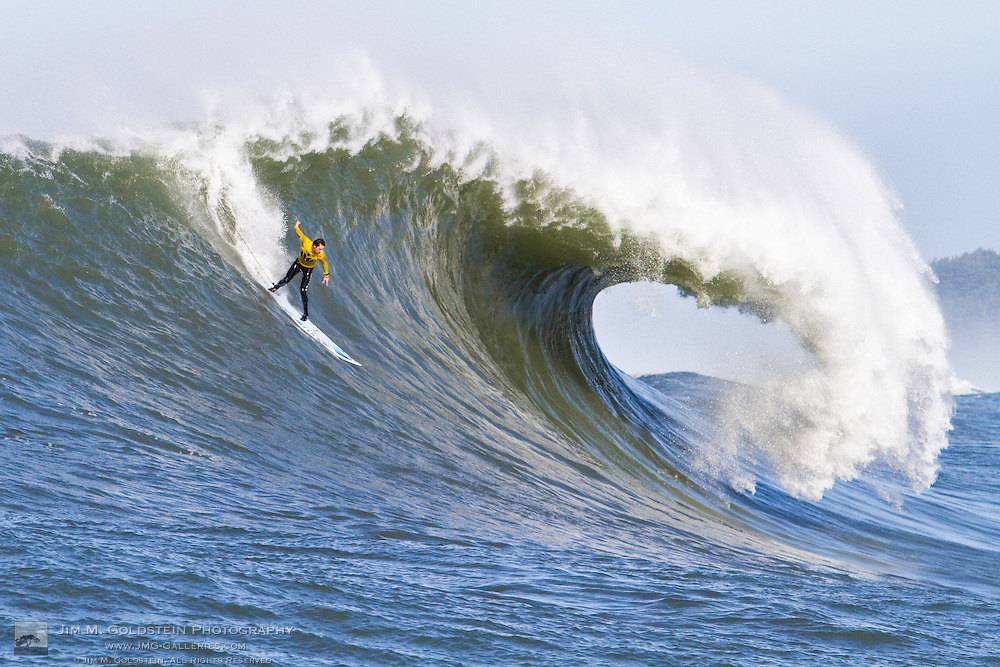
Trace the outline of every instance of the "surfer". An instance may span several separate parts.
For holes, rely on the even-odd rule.
[[[301,244],[299,255],[283,278],[268,290],[274,292],[292,280],[299,272],[303,273],[300,284],[300,291],[303,310],[302,321],[308,321],[308,302],[307,291],[313,270],[318,262],[322,263],[324,271],[323,285],[329,285],[329,270],[324,251],[325,245],[325,239],[319,238],[311,241],[299,228],[300,222],[296,221],[294,228],[300,238]]]

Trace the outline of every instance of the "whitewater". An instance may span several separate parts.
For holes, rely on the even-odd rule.
[[[143,128],[121,136],[47,141],[9,136],[0,155],[0,230],[4,489],[0,546],[10,579],[0,605],[15,634],[56,662],[235,660],[282,665],[339,664],[984,664],[1000,659],[990,635],[999,605],[995,449],[1000,422],[996,394],[953,398],[947,332],[933,293],[933,275],[898,222],[899,203],[868,160],[836,132],[749,82],[681,77],[635,106],[609,93],[530,110],[402,94],[369,71],[341,98],[286,95],[199,122]],[[608,287],[639,280],[670,284],[704,308],[726,308],[792,332],[801,357],[735,382],[684,372],[635,379],[615,368],[596,343],[593,302]],[[311,320],[364,366],[340,363],[298,330],[262,288],[282,275],[295,254],[294,221],[326,241],[332,282],[310,286]],[[108,641],[111,628],[221,628],[247,640],[173,648]]]

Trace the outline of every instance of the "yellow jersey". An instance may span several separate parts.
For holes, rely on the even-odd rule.
[[[324,270],[324,276],[329,276],[329,271],[327,262],[324,252],[315,253],[312,251],[313,241],[307,237],[298,227],[294,227],[301,240],[301,246],[298,261],[304,268],[315,268],[317,261],[322,263]]]

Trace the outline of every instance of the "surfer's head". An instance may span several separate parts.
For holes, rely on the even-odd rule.
[[[319,238],[314,240],[312,247],[313,252],[316,253],[322,252],[325,246],[325,239]]]

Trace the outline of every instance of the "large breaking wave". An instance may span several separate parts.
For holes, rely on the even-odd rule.
[[[1,165],[9,193],[20,192],[39,221],[86,237],[67,253],[68,282],[89,293],[110,274],[129,283],[152,261],[156,278],[131,295],[154,329],[181,330],[201,312],[229,323],[249,316],[233,299],[263,302],[255,283],[276,279],[291,259],[290,222],[301,218],[304,228],[326,238],[335,272],[315,319],[367,369],[334,368],[352,387],[349,405],[371,420],[396,421],[391,405],[367,402],[377,393],[423,409],[415,429],[433,441],[437,419],[456,419],[470,435],[465,450],[449,450],[448,457],[504,462],[526,474],[557,480],[564,463],[586,477],[639,479],[671,494],[719,484],[745,493],[763,480],[799,497],[819,498],[837,482],[888,467],[919,488],[932,484],[949,425],[947,338],[930,286],[932,275],[898,224],[896,202],[866,160],[828,128],[786,108],[765,92],[734,83],[735,92],[689,86],[676,97],[655,99],[643,113],[601,100],[521,117],[463,105],[460,110],[388,101],[384,92],[347,105],[290,97],[250,114],[155,130],[128,139],[51,144],[9,139]],[[591,317],[595,297],[608,286],[639,279],[673,284],[704,307],[736,307],[750,317],[786,323],[807,353],[808,362],[760,377],[752,386],[720,384],[707,393],[652,391],[610,366],[595,341]],[[50,259],[32,247],[52,240],[16,215],[17,197],[7,196],[6,254],[15,273]],[[210,328],[185,331],[188,350],[162,352],[214,364]],[[510,414],[561,434],[561,445],[537,442],[502,425]],[[267,346],[303,346],[291,330],[286,341],[268,340]],[[253,337],[242,333],[233,340],[255,355]],[[191,302],[198,306],[149,307],[148,302]],[[214,277],[208,286],[191,280],[207,273]],[[213,288],[236,280],[244,289]],[[87,226],[111,226],[106,237]],[[109,312],[103,325],[122,327]]]

